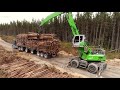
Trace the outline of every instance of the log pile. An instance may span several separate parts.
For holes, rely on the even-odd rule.
[[[5,50],[0,48],[1,52],[0,53],[0,71],[2,72],[2,76],[4,76],[4,78],[72,78],[73,76],[66,73],[61,73],[60,71],[53,67],[49,67],[46,65],[36,64],[32,61],[27,60],[23,58],[19,57],[16,56],[16,53],[8,52]]]

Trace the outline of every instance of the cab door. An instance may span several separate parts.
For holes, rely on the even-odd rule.
[[[75,36],[74,37],[72,41],[73,47],[82,47],[80,46],[83,41],[84,43],[85,37],[84,35],[77,35]]]

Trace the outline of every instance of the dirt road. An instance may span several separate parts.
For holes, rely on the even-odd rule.
[[[85,78],[98,78],[96,74],[92,74],[83,69],[77,69],[70,67],[68,69],[67,65],[69,61],[69,58],[71,58],[71,57],[67,58],[66,56],[66,58],[62,57],[58,57],[50,59],[47,59],[41,58],[35,55],[29,54],[31,53],[20,52],[19,51],[18,56],[22,57],[26,59],[30,59],[28,60],[33,61],[38,64],[41,63],[45,64],[54,65],[55,67],[56,68],[61,70],[62,71],[67,71],[69,73],[74,73],[77,77],[77,75],[82,77]],[[109,62],[108,61],[108,66],[106,70],[102,73],[102,78],[119,78],[120,76],[120,65],[116,65],[112,64]],[[11,46],[12,46],[12,45],[0,39],[0,45],[1,45],[7,50],[11,51],[13,50]],[[120,62],[120,60],[117,61]]]
[[[0,45],[1,45],[8,51],[12,51],[13,49],[12,50],[12,45],[9,43],[8,43],[1,39],[1,36],[0,38]]]

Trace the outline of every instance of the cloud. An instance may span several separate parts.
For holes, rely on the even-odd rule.
[[[16,20],[21,21],[26,20],[30,22],[33,20],[31,19],[40,20],[43,18],[44,18],[53,13],[54,12],[0,12],[0,23],[10,23],[12,21],[18,21]],[[74,11],[74,13],[75,13],[75,12]]]
[[[10,21],[17,21],[17,20],[21,21],[25,19],[26,20],[30,22],[33,20],[31,19],[36,19],[36,20],[40,19],[40,20],[51,13],[53,12],[0,12],[0,23],[10,23]]]

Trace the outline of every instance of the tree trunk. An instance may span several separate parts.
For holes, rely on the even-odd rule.
[[[103,33],[101,38],[102,38],[101,45],[103,48],[104,43],[104,39],[105,33],[106,25],[104,25]]]
[[[102,24],[101,22],[100,29],[99,36],[98,45],[101,45],[101,40],[102,36],[101,38],[102,34],[101,36],[102,28]]]
[[[116,20],[113,21],[113,26],[112,37],[111,46],[111,50],[114,49],[114,42],[115,42],[114,38],[115,32]]]
[[[98,41],[98,35],[97,37],[99,29],[99,23],[97,26],[96,33],[95,37],[96,35],[95,40],[95,45],[97,45]]]
[[[120,34],[119,29],[119,22],[118,24],[117,35],[116,43],[115,48],[116,49],[120,48],[119,47],[118,44],[119,46],[119,32]]]

